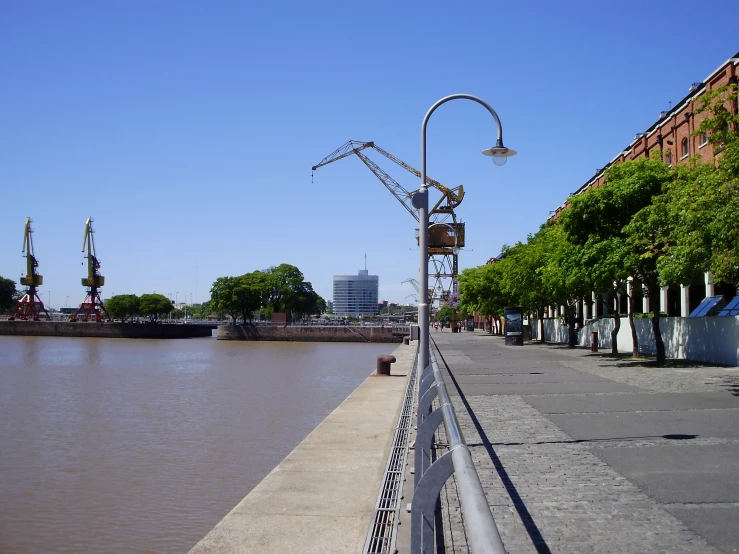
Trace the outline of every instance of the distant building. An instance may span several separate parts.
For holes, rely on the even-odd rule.
[[[379,281],[378,276],[368,274],[368,270],[359,270],[358,275],[334,275],[333,280],[333,306],[335,314],[345,316],[361,316],[376,315],[378,311],[378,289]]]

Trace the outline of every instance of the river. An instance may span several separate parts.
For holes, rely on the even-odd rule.
[[[396,345],[380,344],[255,342],[218,341],[214,339],[156,340],[0,336],[0,552],[186,552],[199,540],[374,370],[377,355],[391,353]]]

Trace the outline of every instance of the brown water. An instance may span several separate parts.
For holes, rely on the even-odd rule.
[[[395,345],[322,343],[226,342],[209,339],[173,340],[169,341],[0,336],[0,552],[186,552],[200,539],[374,370],[376,356],[393,351]]]

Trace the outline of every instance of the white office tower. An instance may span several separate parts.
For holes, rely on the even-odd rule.
[[[359,270],[358,275],[334,275],[333,280],[333,305],[335,314],[343,316],[363,316],[376,315],[378,311],[378,276],[368,274],[368,270]]]

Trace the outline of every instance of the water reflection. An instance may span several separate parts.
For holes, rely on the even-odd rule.
[[[0,552],[80,552],[187,551],[374,369],[376,355],[390,352],[393,346],[360,344],[225,343],[209,339],[166,341],[113,339],[80,339],[45,337],[0,337]]]

